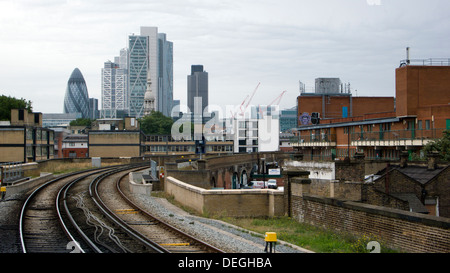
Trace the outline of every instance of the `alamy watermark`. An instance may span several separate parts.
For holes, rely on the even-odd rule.
[[[275,133],[279,134],[279,126],[272,122],[275,120],[278,122],[280,113],[278,105],[252,105],[248,107],[228,105],[225,108],[218,105],[209,105],[202,110],[202,97],[194,97],[194,111],[192,112],[187,105],[178,105],[173,108],[171,114],[172,118],[177,118],[172,126],[171,133],[172,138],[178,140],[202,140],[203,138],[210,139],[233,139],[234,134],[238,134],[237,129],[249,129],[248,124],[254,122],[258,124],[251,128],[258,129],[258,137],[260,142],[271,142],[271,134]]]

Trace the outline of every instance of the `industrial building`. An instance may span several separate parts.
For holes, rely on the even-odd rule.
[[[415,63],[409,62],[396,69],[396,92],[395,97],[355,97],[344,89],[337,87],[343,85],[335,84],[335,89],[310,93],[301,93],[297,100],[299,125],[296,136],[291,140],[291,146],[304,153],[304,159],[340,159],[351,158],[358,151],[364,153],[366,159],[376,159],[399,160],[401,151],[407,151],[411,160],[413,155],[420,156],[420,152],[424,145],[433,140],[441,137],[443,131],[450,128],[450,62],[437,64],[431,59]]]

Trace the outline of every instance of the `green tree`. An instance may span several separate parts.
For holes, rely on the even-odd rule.
[[[70,126],[83,126],[90,127],[92,123],[93,120],[92,120],[88,118],[79,118],[70,122]]]
[[[144,117],[139,120],[141,129],[145,134],[150,134],[169,135],[171,134],[171,130],[173,123],[173,122],[172,118],[164,116],[161,112],[157,111],[152,111],[151,114]]]
[[[439,153],[439,158],[444,161],[450,162],[450,130],[445,130],[442,137],[436,140],[429,143],[424,146],[425,156],[430,152],[434,151]]]
[[[25,109],[29,111],[30,112],[32,112],[32,102],[24,99],[23,98],[19,99],[9,96],[1,95],[0,98],[0,120],[5,121],[9,121],[11,118],[11,109]]]

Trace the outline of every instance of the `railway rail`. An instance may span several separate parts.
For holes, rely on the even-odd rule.
[[[73,173],[52,180],[35,189],[27,198],[21,210],[19,224],[19,234],[23,253],[67,253],[71,251],[79,253],[151,253],[222,252],[220,249],[198,240],[179,230],[166,224],[131,202],[120,188],[121,181],[125,182],[129,172],[149,167],[148,165],[125,165]]]
[[[223,251],[206,242],[198,239],[161,220],[156,216],[151,214],[132,201],[125,193],[122,189],[127,182],[127,174],[116,177],[115,183],[110,183],[104,186],[102,192],[105,196],[103,200],[108,203],[111,209],[115,209],[117,218],[126,223],[133,226],[135,230],[143,234],[159,245],[164,247],[165,251],[171,253],[223,253]],[[121,197],[109,196],[106,195],[107,191],[117,193]],[[109,190],[105,188],[109,186]],[[118,201],[120,198],[121,202]]]

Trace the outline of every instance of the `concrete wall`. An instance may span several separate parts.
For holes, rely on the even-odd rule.
[[[335,162],[328,162],[308,161],[285,161],[285,168],[296,168],[294,169],[309,171],[310,173],[309,178],[314,179],[326,179],[335,180]]]
[[[284,215],[283,192],[275,190],[267,189],[259,190],[255,189],[237,190],[208,190],[185,183],[173,177],[167,177],[165,180],[165,191],[170,195],[174,196],[175,200],[186,206],[191,208],[200,213],[215,215],[239,217],[245,217],[252,216],[256,217],[273,216],[280,216]]]
[[[6,187],[6,191],[5,198],[7,198],[13,195],[22,193],[32,189],[44,183],[50,181],[53,177],[54,179],[54,175],[50,173],[42,173],[40,177],[29,180],[24,182],[9,186]]]
[[[152,191],[153,186],[152,183],[145,183],[142,172],[130,172],[129,175],[129,186],[130,192],[134,193],[135,194],[141,194],[145,195],[150,196]]]

